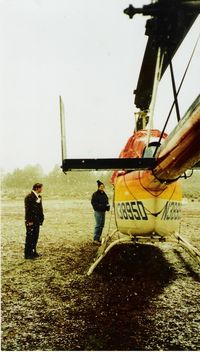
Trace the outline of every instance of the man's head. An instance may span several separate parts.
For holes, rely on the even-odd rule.
[[[40,193],[42,192],[43,184],[39,183],[35,183],[37,184],[34,184],[32,188],[35,192],[39,194]]]
[[[98,189],[101,191],[103,191],[105,187],[103,183],[99,180],[97,180]]]

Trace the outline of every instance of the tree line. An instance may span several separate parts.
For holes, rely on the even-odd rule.
[[[26,195],[31,189],[33,184],[37,182],[40,182],[44,184],[44,188],[45,198],[75,198],[79,199],[86,198],[90,198],[92,193],[98,188],[96,182],[99,178],[106,185],[106,193],[111,195],[113,188],[110,181],[112,173],[112,171],[71,171],[66,174],[63,173],[59,165],[56,165],[48,174],[44,174],[41,165],[29,165],[22,169],[17,168],[13,172],[4,174],[2,176],[1,188],[2,198],[15,199],[20,199]],[[200,171],[198,171],[193,173],[192,177],[182,180],[183,188],[183,197],[195,199],[200,199]]]
[[[99,178],[106,185],[106,192],[110,193],[112,191],[112,187],[110,180],[112,172],[88,171],[71,171],[66,174],[63,173],[60,166],[56,165],[48,174],[44,174],[41,165],[29,165],[22,169],[17,168],[13,172],[4,174],[2,176],[2,198],[16,199],[24,197],[31,189],[33,184],[37,182],[43,183],[44,187],[45,198],[76,198],[80,199],[84,197],[90,197],[93,192],[98,188],[96,182]]]

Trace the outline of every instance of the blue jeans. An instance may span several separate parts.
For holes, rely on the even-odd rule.
[[[102,233],[105,222],[105,212],[103,211],[94,211],[94,215],[96,223],[94,231],[94,237],[93,235],[94,240],[95,240],[99,241]]]

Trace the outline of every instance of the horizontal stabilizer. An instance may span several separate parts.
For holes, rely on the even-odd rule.
[[[145,169],[153,169],[155,166],[156,161],[155,158],[112,158],[110,159],[64,159],[63,161],[62,168],[65,173],[65,171],[76,170],[122,170]]]

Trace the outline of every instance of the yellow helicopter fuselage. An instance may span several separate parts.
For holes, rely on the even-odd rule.
[[[158,130],[143,130],[136,132],[129,139],[126,145],[120,155],[121,158],[130,157],[144,158],[156,145],[156,143],[161,144],[157,149],[156,159],[157,165],[151,170],[135,171],[137,170],[115,172],[112,179],[114,186],[114,203],[117,228],[124,234],[145,236],[156,235],[167,236],[179,230],[181,214],[181,202],[182,198],[181,185],[179,178],[184,172],[200,160],[200,145],[199,141],[200,123],[200,96],[199,96],[176,127],[169,136],[165,135],[162,136]],[[149,142],[146,141],[149,134]],[[153,156],[156,151],[153,149]],[[160,137],[161,143],[159,141]]]
[[[182,197],[181,186],[181,182],[177,181],[171,184],[165,185],[160,184],[160,186],[155,182],[155,187],[149,187],[156,179],[150,170],[148,171],[132,171],[116,178],[114,188],[114,201],[115,215],[117,227],[121,233],[130,235],[145,236],[158,235],[167,237],[166,236],[178,231],[180,225],[181,213],[181,203]]]

